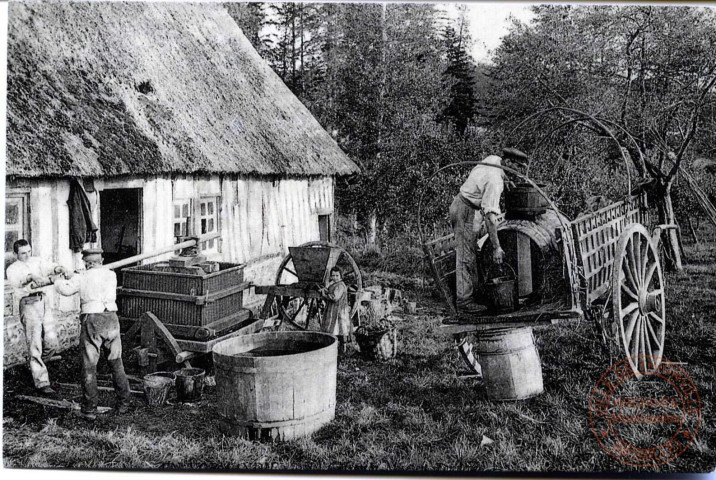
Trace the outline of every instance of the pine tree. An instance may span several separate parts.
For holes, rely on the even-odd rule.
[[[477,101],[475,93],[475,66],[466,49],[468,42],[468,37],[466,33],[466,20],[463,16],[459,21],[458,31],[450,25],[446,27],[443,34],[443,39],[446,51],[447,67],[443,72],[444,84],[450,91],[450,101],[439,117],[441,122],[451,124],[462,135],[477,112]]]

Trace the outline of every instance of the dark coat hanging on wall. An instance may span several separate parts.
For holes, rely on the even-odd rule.
[[[92,219],[91,209],[89,201],[84,189],[77,179],[72,179],[70,185],[70,192],[68,200],[69,213],[70,241],[70,248],[75,252],[81,252],[85,243],[93,243],[97,241],[97,228]]]

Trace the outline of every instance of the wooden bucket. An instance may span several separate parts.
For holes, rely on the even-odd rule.
[[[505,207],[507,219],[526,218],[532,218],[545,212],[549,206],[547,201],[530,183],[517,184],[517,185],[511,189],[505,192]],[[545,184],[537,184],[540,188],[545,187]]]
[[[361,355],[367,358],[382,361],[388,360],[394,358],[397,354],[398,341],[397,340],[397,329],[393,328],[384,330],[367,332],[365,328],[359,327],[355,333],[356,340],[359,346]]]
[[[485,293],[492,309],[501,312],[511,312],[515,310],[517,301],[516,294],[516,279],[509,277],[503,276],[490,279],[485,284]]]
[[[205,373],[204,369],[194,368],[184,368],[176,371],[176,384],[177,402],[197,402],[201,397],[204,385]]]
[[[171,388],[174,384],[175,380],[175,374],[171,372],[157,372],[143,376],[143,388],[148,405],[153,406],[160,406],[164,404]]]
[[[484,286],[486,296],[489,304],[494,311],[501,312],[511,312],[517,309],[518,301],[518,297],[516,276],[512,267],[505,263],[506,266],[510,271],[508,275],[502,275],[490,278],[486,282]],[[488,276],[492,268],[492,266],[488,271]]]
[[[253,440],[288,440],[309,435],[335,418],[337,359],[337,340],[332,335],[316,332],[270,332],[234,337],[218,343],[213,348],[218,408],[221,432]]]
[[[531,326],[514,329],[486,331],[475,336],[473,351],[478,353],[488,397],[492,400],[517,400],[529,398],[538,395],[543,392],[543,381],[541,365],[539,355],[534,344],[534,339]]]

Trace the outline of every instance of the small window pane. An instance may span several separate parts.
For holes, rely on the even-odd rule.
[[[200,214],[203,216],[207,215],[206,214],[206,203],[201,203],[200,206]]]
[[[175,205],[174,208],[174,218],[180,218],[181,214],[181,208],[179,205]]]
[[[212,218],[211,217],[208,221],[208,232],[213,232],[214,230],[214,219]]]
[[[214,211],[214,202],[209,202],[208,205],[208,211],[209,215],[213,215]]]
[[[16,231],[6,231],[5,242],[5,251],[8,252],[13,251],[13,246],[14,242],[18,240],[18,232]]]
[[[206,219],[201,219],[201,233],[203,234],[207,233],[207,223]]]
[[[208,247],[209,249],[214,248],[215,240],[213,239],[208,242]]]
[[[179,223],[174,223],[174,236],[181,236],[181,224]]]
[[[181,215],[185,218],[189,216],[189,206],[188,204],[184,204],[183,207],[183,215]]]
[[[182,237],[187,235],[187,230],[186,232],[187,226],[186,222],[181,224],[181,229],[180,229]]]
[[[6,204],[6,225],[16,225],[19,221],[19,205],[15,203],[16,204]]]

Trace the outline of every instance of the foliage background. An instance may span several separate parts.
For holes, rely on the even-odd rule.
[[[426,197],[425,226],[433,234],[444,228],[447,209],[468,168],[453,169],[427,183],[426,179],[439,168],[455,161],[478,160],[508,144],[519,147],[531,155],[530,176],[548,183],[547,191],[569,218],[584,210],[588,198],[600,194],[613,201],[627,193],[626,170],[634,183],[672,168],[665,156],[669,150],[679,152],[689,128],[696,97],[716,72],[716,17],[712,8],[641,6],[534,6],[530,25],[512,19],[511,30],[486,64],[477,64],[468,53],[474,39],[470,38],[465,5],[458,8],[456,16],[437,4],[398,4],[230,3],[225,5],[264,58],[362,169],[362,174],[339,182],[337,196],[340,212],[351,218],[344,226],[354,234],[363,232],[367,245],[374,249],[396,237],[415,234],[417,201],[422,193]],[[564,119],[557,116],[544,117],[512,133],[512,129],[535,111],[565,104],[620,124],[635,138],[653,170],[641,168],[637,160],[626,166],[615,143],[587,125],[576,124],[548,135]],[[697,160],[716,158],[716,105],[712,85],[696,117],[698,127],[684,149],[682,167],[690,169],[706,193],[714,197],[714,175]],[[678,177],[672,189],[677,218],[701,221],[702,212]],[[618,139],[630,149],[631,159],[639,159],[625,135]]]

